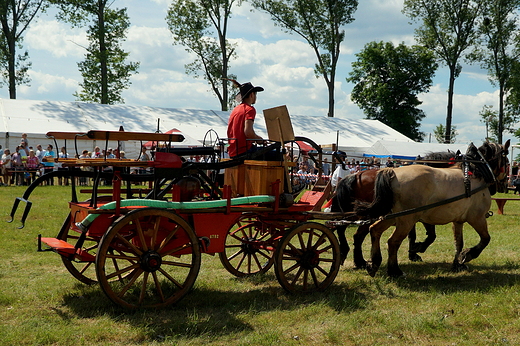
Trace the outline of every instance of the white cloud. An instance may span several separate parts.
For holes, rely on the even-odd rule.
[[[88,44],[85,31],[81,29],[73,28],[66,24],[53,20],[41,20],[34,23],[28,30],[25,39],[25,43],[32,49],[40,50],[51,53],[55,57],[82,57],[85,53],[85,48]]]

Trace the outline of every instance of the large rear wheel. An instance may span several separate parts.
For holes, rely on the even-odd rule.
[[[127,308],[148,307],[163,307],[177,302],[187,294],[193,286],[200,268],[201,256],[198,239],[191,227],[183,218],[176,214],[163,209],[147,208],[131,212],[123,216],[112,225],[101,240],[96,259],[96,271],[98,280],[104,292],[113,302]]]
[[[332,231],[324,225],[314,222],[306,222],[297,225],[287,232],[280,241],[275,253],[275,272],[280,285],[289,292],[300,292],[321,291],[326,289],[334,280],[339,270],[340,264],[340,253],[338,240]]]

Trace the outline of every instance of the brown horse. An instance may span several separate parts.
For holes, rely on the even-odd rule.
[[[503,192],[503,180],[507,178],[506,168],[508,164],[507,156],[510,140],[503,145],[486,142],[477,149],[474,145],[470,145],[466,157],[466,163],[462,165],[462,169],[449,169],[435,168],[423,165],[413,165],[392,169],[386,168],[379,171],[376,181],[374,202],[369,205],[359,206],[356,211],[361,217],[375,218],[385,216],[371,225],[370,230],[372,240],[371,261],[367,263],[367,269],[370,275],[374,276],[381,265],[382,259],[380,247],[381,234],[392,225],[396,226],[388,241],[388,276],[397,277],[404,275],[398,265],[397,254],[400,245],[415,223],[420,221],[435,225],[452,223],[454,235],[456,252],[452,268],[453,272],[467,269],[466,263],[479,256],[490,241],[486,218],[491,204],[491,195],[498,191]],[[463,250],[463,226],[465,222],[469,223],[480,236],[480,242],[472,248]],[[470,173],[465,177],[464,171]],[[392,213],[392,217],[387,216]]]
[[[371,169],[350,175],[340,181],[336,190],[336,194],[333,198],[331,209],[334,212],[350,212],[354,210],[354,206],[356,202],[362,202],[369,203],[373,202],[375,182],[378,170]],[[420,261],[422,260],[418,253],[422,253],[436,240],[435,226],[423,223],[426,231],[426,239],[422,242],[416,242],[416,231],[415,224],[408,235],[409,241],[409,252],[408,256],[411,261]],[[369,223],[358,227],[354,235],[353,249],[354,264],[355,268],[360,269],[366,268],[366,263],[362,251],[362,245],[369,232]],[[455,160],[459,153],[448,151],[444,152],[436,152],[427,154],[424,158],[424,163],[434,167],[445,168],[457,166]],[[345,236],[347,226],[337,226],[337,232],[343,261],[350,250]]]

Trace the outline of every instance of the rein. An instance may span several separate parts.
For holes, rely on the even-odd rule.
[[[470,196],[488,188],[491,184],[485,184],[469,192],[469,197],[467,193],[452,197],[448,199],[437,202],[423,206],[394,213],[383,216],[379,219],[385,220],[407,215],[430,209],[447,204],[466,198],[470,197]]]

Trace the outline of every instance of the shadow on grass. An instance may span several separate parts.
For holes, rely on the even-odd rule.
[[[97,285],[87,286],[78,283],[73,294],[63,296],[65,309],[56,308],[56,312],[65,320],[105,316],[115,321],[129,324],[141,331],[141,336],[148,341],[159,341],[167,339],[191,339],[207,337],[216,337],[252,331],[255,327],[247,321],[261,314],[289,313],[296,316],[302,308],[314,305],[324,306],[343,313],[347,313],[365,309],[370,306],[373,296],[378,294],[378,287],[384,290],[390,283],[405,291],[412,293],[486,292],[502,287],[510,287],[520,282],[519,265],[514,264],[496,265],[471,264],[469,272],[450,273],[450,263],[405,263],[400,266],[409,274],[405,278],[391,279],[386,276],[385,266],[373,279],[363,272],[344,269],[341,278],[336,280],[326,291],[306,294],[288,294],[278,284],[273,274],[269,273],[251,278],[230,278],[227,286],[216,289],[204,287],[196,284],[194,289],[176,305],[161,309],[135,310],[127,310],[112,303]],[[245,282],[250,284],[246,290],[236,287]]]
[[[489,292],[501,287],[510,287],[520,283],[520,264],[514,263],[499,264],[494,265],[480,264],[476,261],[468,264],[468,270],[456,273],[451,271],[451,263],[442,262],[424,263],[410,263],[400,264],[401,269],[406,273],[405,277],[395,279],[391,279],[401,288],[414,292],[430,292],[434,291],[443,292]],[[380,276],[386,276],[386,267],[382,267],[377,275]]]
[[[198,338],[205,335],[212,336],[219,336],[250,331],[254,329],[252,325],[248,323],[248,316],[252,317],[264,313],[290,312],[299,310],[303,307],[315,304],[329,306],[335,310],[347,312],[366,308],[367,299],[363,294],[349,289],[348,285],[341,283],[335,284],[326,291],[303,294],[288,294],[277,283],[273,275],[268,274],[251,278],[230,279],[229,288],[224,287],[219,290],[195,287],[188,295],[175,305],[160,309],[129,310],[120,307],[111,302],[97,285],[87,286],[78,283],[75,288],[75,293],[63,297],[65,309],[56,308],[55,312],[64,320],[71,320],[75,318],[94,318],[102,316],[107,316],[114,320],[130,324],[143,332],[148,341],[159,340],[166,338]],[[263,281],[260,277],[264,278],[262,287],[250,289],[246,291],[233,290],[237,281],[245,280],[252,281]],[[268,286],[264,285],[267,280]]]

